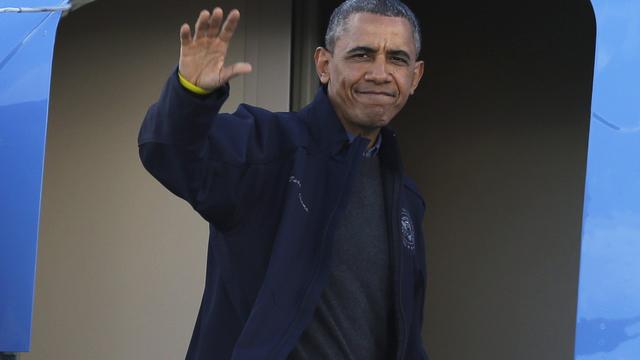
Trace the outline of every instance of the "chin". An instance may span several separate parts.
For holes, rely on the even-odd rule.
[[[389,124],[394,116],[385,112],[370,112],[366,118],[365,122],[370,126],[376,128],[380,128],[385,126]]]
[[[375,130],[383,127],[389,124],[390,123],[390,119],[382,118],[373,118],[373,119],[370,117],[358,123],[358,125],[364,129],[370,130]]]

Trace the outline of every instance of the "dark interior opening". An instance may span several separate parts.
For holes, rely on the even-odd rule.
[[[427,241],[428,283],[424,330],[425,343],[433,359],[506,360],[573,359],[576,315],[581,226],[595,48],[595,18],[589,1],[483,2],[455,2],[406,0],[407,4],[417,13],[423,28],[422,58],[426,64],[426,72],[420,88],[392,125],[398,131],[407,173],[417,181],[428,207],[424,224]],[[341,1],[318,2],[319,34],[323,34],[331,12]]]

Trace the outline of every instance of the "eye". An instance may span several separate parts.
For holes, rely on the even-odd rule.
[[[365,60],[370,58],[370,55],[366,53],[355,53],[350,56],[351,59],[361,60]]]
[[[397,56],[392,56],[390,59],[391,61],[395,63],[404,65],[408,64],[408,60],[403,57]]]

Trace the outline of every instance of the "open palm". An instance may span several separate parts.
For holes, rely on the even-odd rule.
[[[225,65],[225,60],[230,41],[236,29],[240,18],[239,10],[232,10],[223,24],[223,10],[217,6],[210,14],[206,9],[201,12],[195,24],[195,34],[192,36],[189,24],[183,24],[180,30],[181,48],[179,64],[179,70],[183,77],[193,84],[210,91],[222,86],[233,77],[251,72],[251,65],[247,63],[237,63],[230,65]]]

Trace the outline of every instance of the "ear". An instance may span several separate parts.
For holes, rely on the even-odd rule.
[[[424,72],[424,61],[416,61],[415,65],[413,70],[414,74],[411,87],[411,95],[413,95],[415,90],[418,86],[423,76]]]
[[[329,66],[332,56],[332,55],[328,50],[323,47],[318,47],[315,52],[314,57],[316,69],[319,79],[322,84],[328,84],[330,77]]]

